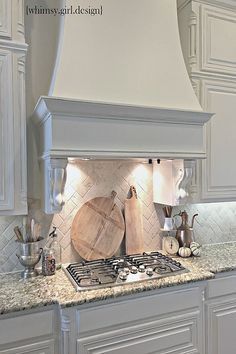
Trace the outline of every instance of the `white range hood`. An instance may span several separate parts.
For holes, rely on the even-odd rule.
[[[48,97],[40,97],[34,112],[34,120],[41,136],[38,149],[43,168],[44,180],[44,209],[51,214],[60,211],[63,203],[62,194],[65,178],[65,170],[68,157],[89,158],[175,158],[192,159],[205,158],[204,135],[204,125],[212,115],[203,111],[195,95],[186,70],[182,54],[178,29],[176,0],[118,0],[102,0],[98,3],[93,1],[88,8],[87,1],[80,1],[80,11],[84,8],[91,10],[94,3],[97,15],[67,15],[61,18],[61,30],[59,41],[57,60]],[[78,6],[77,0],[66,1],[66,7],[75,10]]]

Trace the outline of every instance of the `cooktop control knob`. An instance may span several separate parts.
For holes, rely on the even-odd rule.
[[[127,273],[125,271],[121,271],[119,274],[119,278],[122,280],[126,280],[127,278]]]
[[[146,273],[148,276],[152,276],[153,274],[153,269],[150,267],[146,269]]]
[[[127,276],[130,272],[130,271],[128,267],[126,267],[122,270],[125,272],[126,272]]]
[[[135,274],[139,271],[138,270],[136,266],[132,266],[131,269],[131,273]]]
[[[140,265],[138,269],[139,269],[139,272],[145,272],[145,266],[144,265]]]

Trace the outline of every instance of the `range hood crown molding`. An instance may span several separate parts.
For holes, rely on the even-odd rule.
[[[51,115],[56,116],[61,116],[76,117],[77,119],[81,118],[116,119],[135,120],[158,123],[165,122],[163,123],[182,124],[192,124],[203,125],[209,120],[212,114],[207,112],[164,108],[149,106],[115,103],[87,101],[76,99],[69,99],[57,97],[41,96],[35,108],[33,115],[36,124],[43,124],[46,119]]]

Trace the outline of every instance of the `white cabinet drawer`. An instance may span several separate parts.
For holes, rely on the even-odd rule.
[[[210,298],[208,299],[226,295],[236,294],[236,275],[232,275],[232,276],[225,277],[217,279],[213,279],[209,281],[208,280],[207,293],[207,297]]]
[[[45,311],[38,313],[30,314],[19,316],[12,318],[0,319],[0,346],[5,344],[23,340],[32,339],[40,336],[44,336],[53,335],[54,331],[54,310]]]
[[[112,328],[104,333],[90,336],[77,340],[77,354],[93,354],[97,353],[110,354],[141,354],[160,353],[164,354],[171,353],[175,354],[190,353],[199,353],[201,352],[198,339],[199,313],[198,311],[178,316],[168,317],[168,319],[159,319],[143,324],[141,320],[133,326],[126,328],[125,323],[122,329],[112,331]]]
[[[9,349],[4,350],[0,350],[0,354],[53,354],[55,353],[54,340],[46,340],[48,341],[44,341],[32,344],[20,346]]]
[[[80,336],[83,333],[99,330],[106,328],[109,330],[110,326],[119,326],[140,320],[141,317],[144,322],[153,317],[167,315],[174,312],[176,313],[183,310],[187,310],[201,306],[200,305],[199,288],[194,288],[192,289],[179,291],[167,292],[156,295],[147,296],[140,298],[136,298],[108,305],[89,308],[85,310],[77,311],[78,332]]]

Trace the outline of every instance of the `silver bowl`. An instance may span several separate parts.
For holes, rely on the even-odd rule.
[[[41,253],[37,254],[35,254],[30,256],[28,255],[20,255],[16,254],[20,262],[25,268],[25,269],[21,274],[22,278],[27,279],[27,278],[31,278],[37,276],[38,274],[37,270],[34,269],[36,264],[38,263],[41,257]]]
[[[19,242],[19,254],[16,254],[20,262],[25,268],[25,269],[21,274],[22,278],[26,279],[27,278],[31,278],[37,276],[38,274],[37,270],[34,269],[36,265],[40,260],[43,249],[41,248],[40,247],[40,242],[42,238],[35,242],[26,242],[28,243]]]

